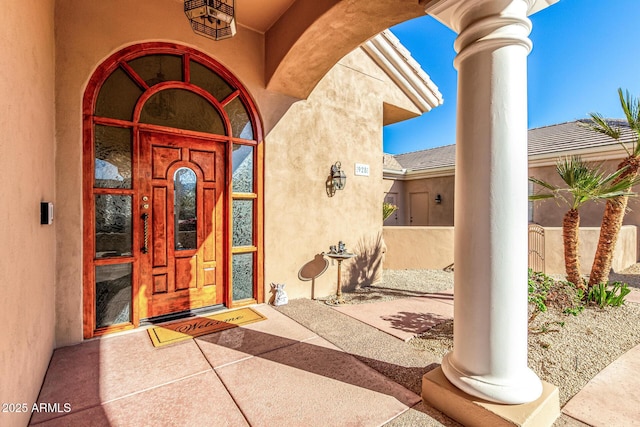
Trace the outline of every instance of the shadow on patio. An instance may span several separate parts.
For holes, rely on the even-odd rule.
[[[286,425],[382,425],[421,401],[419,396],[390,380],[358,359],[342,350],[270,307],[263,305],[256,307],[268,320],[200,337],[170,346],[154,348],[145,330],[91,341],[55,350],[38,402],[70,403],[71,413],[42,413],[33,415],[32,425],[52,426],[65,425],[233,425]],[[407,368],[417,379],[432,367]],[[382,368],[392,371],[402,371],[402,367],[388,366]],[[386,362],[368,361],[372,364]]]

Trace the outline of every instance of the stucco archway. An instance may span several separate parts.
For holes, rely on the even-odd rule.
[[[265,72],[268,89],[303,99],[307,97],[320,80],[340,59],[367,40],[387,28],[401,22],[425,15],[424,7],[418,0],[382,0],[374,2],[363,0],[325,0],[313,2],[296,2],[287,11],[266,33],[265,42],[266,47]]]

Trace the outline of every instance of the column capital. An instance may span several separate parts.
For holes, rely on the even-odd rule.
[[[501,1],[489,0],[422,0],[427,14],[432,16],[446,26],[458,33],[463,29],[458,25],[462,24],[458,20],[459,16],[458,9],[462,8],[467,9],[470,7],[488,9],[497,7],[502,8],[515,0],[503,0]],[[527,9],[527,16],[538,12],[558,2],[560,0],[516,0],[525,2]]]
[[[454,61],[455,68],[459,69],[460,64],[467,58],[482,51],[493,50],[506,46],[518,45],[524,48],[527,54],[531,51],[532,43],[528,37],[532,28],[531,22],[527,17],[527,12],[535,0],[504,0],[498,1],[482,0],[475,2],[466,1],[460,4],[456,9],[452,16],[458,30],[459,34],[454,43],[454,48],[458,54]]]

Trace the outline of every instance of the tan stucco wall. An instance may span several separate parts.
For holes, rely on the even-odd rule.
[[[616,245],[612,262],[612,268],[614,272],[620,271],[636,263],[637,257],[637,226],[625,225],[621,229]],[[548,274],[565,274],[565,269],[563,248],[562,227],[545,227],[545,272]],[[579,254],[581,273],[586,275],[590,273],[599,237],[600,227],[581,227],[579,237]]]
[[[382,126],[383,100],[392,98],[397,87],[381,83],[387,79],[361,50],[357,50],[345,58],[323,78],[309,98],[294,104],[266,139],[266,167],[265,270],[266,282],[286,283],[290,298],[312,297],[311,282],[299,280],[298,273],[301,268],[323,251],[343,240],[349,250],[356,250],[360,253],[378,247],[376,237],[381,232],[382,174]],[[375,280],[376,272],[371,270],[371,259],[361,257],[343,263],[344,282],[353,284],[357,281]],[[346,188],[329,198],[326,193],[325,184],[331,166],[339,160],[347,176]],[[336,293],[337,263],[314,281],[313,297],[318,297]],[[370,176],[354,176],[355,162],[370,165]],[[357,264],[366,273],[359,279],[348,273]]]
[[[410,202],[412,193],[428,193],[429,197],[428,202],[428,226],[453,226],[454,210],[454,202],[455,198],[454,189],[455,179],[453,175],[429,178],[400,180],[385,179],[385,194],[390,193],[394,193],[398,194],[398,219],[397,223],[385,222],[385,225],[411,225],[411,209]],[[437,194],[441,195],[442,202],[439,204],[434,201]]]
[[[550,199],[534,201],[533,216],[533,222],[541,225],[545,227],[558,227],[562,225],[562,219],[568,208],[566,204]],[[592,202],[585,203],[580,209],[580,225],[583,227],[599,227],[601,223],[605,205],[604,201],[596,203]],[[529,175],[562,187],[564,184],[558,175],[554,165],[529,169]],[[640,198],[632,196],[629,200],[627,212],[624,219],[623,224],[640,226]],[[603,169],[609,173],[615,171],[620,160],[609,160],[603,163]],[[640,192],[640,185],[634,188],[635,193]],[[539,192],[538,186],[534,186],[534,192]],[[640,254],[640,246],[635,250]],[[637,239],[639,246],[640,244],[640,239]]]
[[[424,15],[424,5],[414,0],[378,0],[374,2],[367,0],[352,0],[347,2],[336,0],[316,0],[312,1],[295,1],[291,6],[267,32],[266,40],[268,88],[300,98],[307,98],[318,82],[338,60],[348,54],[351,50],[379,32],[401,22]]]
[[[411,193],[416,193],[427,192],[429,195],[429,201],[428,224],[431,226],[453,226],[454,198],[454,176],[445,176],[427,179],[417,180],[408,180],[404,182],[404,199],[407,204],[404,218],[405,224],[410,224],[410,212],[409,203]],[[442,201],[439,205],[434,201],[437,194],[441,195]]]
[[[386,247],[386,252],[384,262],[385,269],[393,270],[406,269],[441,269],[453,263],[453,227],[391,227],[385,226],[383,234]],[[637,226],[623,225],[617,243],[612,264],[612,269],[617,272],[635,264],[637,257]],[[545,273],[550,274],[565,274],[565,270],[562,233],[561,227],[544,227],[545,235]],[[599,227],[584,227],[580,229],[579,242],[579,249],[582,274],[589,274],[597,245],[599,234]]]
[[[397,210],[388,218],[384,222],[384,226],[392,226],[405,225],[404,217],[405,217],[404,185],[403,181],[388,179],[383,179],[383,200],[386,200],[386,195],[392,195],[395,199]]]
[[[265,139],[265,279],[267,299],[269,282],[286,282],[290,297],[310,295],[308,282],[299,281],[297,273],[305,262],[341,239],[353,250],[361,239],[369,239],[381,229],[380,213],[382,170],[382,119],[383,103],[399,103],[417,115],[419,111],[399,95],[391,81],[360,49],[355,57],[348,57],[323,80],[308,100],[293,104],[295,99],[265,90],[264,72],[265,42],[263,35],[240,26],[234,39],[217,42],[195,35],[183,14],[182,3],[173,0],[151,1],[78,2],[71,0],[58,0],[56,4],[56,92],[56,109],[58,144],[56,155],[58,207],[57,250],[58,255],[56,299],[57,311],[56,333],[58,346],[82,341],[82,166],[81,103],[86,84],[96,67],[107,57],[125,46],[146,41],[171,41],[199,49],[224,65],[239,79],[253,96],[263,120]],[[325,181],[331,165],[340,160],[349,178],[346,189],[329,199],[325,192]],[[335,265],[316,284],[316,295],[327,294],[331,288],[335,289]],[[370,177],[353,177],[355,162],[371,165]]]
[[[539,200],[534,202],[534,222],[544,226],[558,226],[562,224],[562,218],[566,212],[565,205],[559,204],[553,200]],[[595,227],[600,225],[605,203],[594,203],[590,202],[583,205],[580,209],[581,225],[587,227]],[[529,175],[554,184],[560,186],[564,185],[557,172],[554,166],[542,166],[544,167],[530,168]],[[636,198],[629,199],[629,210],[625,216],[624,224],[640,224],[640,199]],[[615,170],[619,161],[617,160],[610,160],[603,163],[603,169],[609,173]],[[640,186],[633,190],[637,192],[640,191]],[[537,185],[533,191],[539,191]]]
[[[383,232],[386,251],[383,268],[391,270],[414,269],[443,269],[454,262],[454,227],[437,227],[385,226]]]
[[[53,20],[54,8],[52,0],[42,0],[34,7],[26,8],[20,2],[4,2],[0,16],[0,50],[3,56],[0,66],[0,172],[3,184],[0,200],[0,229],[3,243],[0,247],[0,344],[0,403],[27,403],[30,409],[37,396],[55,344],[54,335],[55,313],[54,296],[55,274],[55,225],[40,225],[40,201],[55,202],[54,173],[54,69]],[[0,413],[0,426],[19,426],[28,424],[30,413]]]
[[[385,180],[385,192],[395,192],[400,194],[399,201],[400,209],[404,212],[398,224],[392,225],[409,225],[409,193],[428,191],[430,196],[429,211],[429,226],[448,225],[453,225],[454,176],[447,176],[412,180]],[[533,216],[533,222],[544,227],[561,227],[562,219],[568,208],[563,202],[550,199],[534,201]],[[605,202],[587,202],[580,209],[581,227],[599,227],[601,223]],[[559,177],[554,165],[529,167],[529,175],[561,187],[565,185]],[[634,197],[629,199],[628,210],[623,221],[625,225],[640,225],[640,198]],[[604,171],[613,172],[621,160],[609,160],[602,163]],[[443,202],[439,205],[431,202],[436,193],[442,194]],[[633,189],[636,193],[640,192],[640,186]],[[633,251],[640,254],[640,246]],[[540,191],[536,185],[534,192]],[[639,246],[640,239],[636,239]]]

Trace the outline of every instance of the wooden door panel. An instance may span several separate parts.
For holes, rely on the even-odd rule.
[[[166,173],[171,165],[182,159],[180,148],[164,147],[158,147],[154,146],[152,150],[152,175],[153,179],[168,179]]]
[[[410,213],[410,225],[415,226],[425,226],[429,225],[428,217],[429,203],[429,193],[425,192],[420,192],[418,193],[410,193],[410,207],[409,205]]]
[[[217,267],[214,266],[210,267],[204,267],[203,270],[203,286],[215,286],[216,284],[216,268]]]
[[[215,182],[216,178],[216,152],[206,152],[198,150],[190,150],[190,159],[193,163],[198,164],[203,173],[205,182]]]
[[[175,257],[175,287],[176,291],[197,287],[197,256],[192,257],[182,258]]]
[[[156,294],[166,293],[168,290],[168,277],[166,273],[162,274],[155,274],[153,277],[153,293]]]
[[[146,294],[140,300],[140,318],[147,318],[222,303],[224,295],[224,281],[223,260],[224,236],[223,227],[225,180],[224,157],[224,145],[213,142],[207,144],[189,137],[148,133],[141,133],[141,171],[142,181],[140,185],[143,194],[150,194],[151,199],[149,204],[151,244],[149,254],[142,254],[140,274],[140,290]],[[190,213],[196,211],[191,224],[180,217],[180,245],[176,244],[177,213],[174,209],[175,202],[174,175],[183,168],[187,168],[195,173],[195,209],[191,203]],[[180,194],[184,194],[185,183],[181,181]],[[184,209],[180,198],[180,211]]]
[[[204,226],[205,234],[204,232],[203,253],[203,261],[216,261],[216,232],[217,220],[216,216],[217,210],[214,208],[217,202],[216,197],[216,189],[204,189],[204,212],[211,212],[210,216],[203,218],[205,222]]]
[[[152,218],[152,244],[153,268],[167,266],[167,214],[166,210],[167,200],[167,191],[166,187],[154,187],[151,204],[153,213]]]

